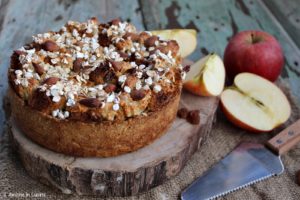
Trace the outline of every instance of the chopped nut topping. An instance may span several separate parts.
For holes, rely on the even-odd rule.
[[[129,23],[115,19],[105,24],[100,24],[96,18],[92,18],[86,22],[81,23],[69,20],[58,32],[51,31],[33,36],[33,42],[13,52],[10,71],[11,82],[19,87],[34,89],[32,96],[28,103],[31,107],[41,110],[47,110],[48,114],[59,119],[65,119],[74,114],[68,109],[85,106],[84,109],[95,109],[100,112],[101,117],[108,120],[115,119],[115,117],[109,117],[101,112],[118,111],[123,111],[123,106],[129,105],[135,101],[139,101],[152,94],[171,89],[175,79],[175,71],[184,77],[186,69],[179,64],[178,45],[175,41],[164,40],[148,32],[137,32],[134,26]],[[147,105],[139,113],[147,114]],[[132,97],[125,100],[124,95]],[[46,105],[40,105],[39,101],[44,102]],[[59,105],[59,107],[52,107],[52,105]],[[151,101],[148,100],[145,105]]]
[[[88,107],[100,107],[101,105],[101,101],[98,100],[100,99],[94,98],[85,98],[87,99],[83,99],[79,101],[79,103]]]
[[[44,49],[46,51],[54,52],[59,50],[59,47],[54,41],[48,40],[46,41],[41,45],[42,49]]]
[[[158,36],[153,36],[149,37],[145,42],[145,46],[147,47],[151,47],[156,45],[155,44],[158,40],[159,39]]]
[[[46,79],[45,79],[43,83],[44,84],[50,85],[54,85],[61,79],[57,77],[50,77]]]
[[[36,63],[32,63],[34,68],[36,72],[40,75],[44,74],[45,72],[44,68],[40,65]]]

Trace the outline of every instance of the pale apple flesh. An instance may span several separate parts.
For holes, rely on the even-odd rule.
[[[280,89],[273,83],[259,76],[249,73],[241,73],[235,77],[233,86],[225,90],[224,91],[221,96],[221,105],[225,114],[230,121],[236,125],[244,129],[255,132],[267,132],[272,130],[287,121],[291,113],[291,107],[286,97]]]
[[[179,51],[181,55],[183,58],[188,56],[189,55],[196,49],[197,45],[197,34],[196,30],[192,29],[168,29],[164,30],[159,30],[151,31],[152,34],[160,36],[162,39],[171,40],[176,40],[180,48],[179,47]]]
[[[190,92],[202,96],[216,96],[220,95],[223,90],[225,81],[225,70],[223,62],[221,58],[216,54],[210,54],[191,65],[190,71],[187,74],[183,87]]]

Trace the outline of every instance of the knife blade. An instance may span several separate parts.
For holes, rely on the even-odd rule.
[[[201,177],[197,179],[186,189],[182,192],[181,197],[182,200],[196,200],[213,199],[227,194],[255,183],[263,180],[272,176],[279,175],[285,170],[282,162],[280,156],[291,148],[300,141],[300,120],[299,120],[268,141],[266,145],[246,142],[239,145],[230,153],[208,171]]]

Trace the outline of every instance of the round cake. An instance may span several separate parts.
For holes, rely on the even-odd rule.
[[[177,42],[173,40],[163,40],[159,37],[148,32],[138,32],[132,24],[115,19],[107,23],[99,23],[96,18],[92,18],[86,22],[82,23],[69,21],[57,32],[51,31],[33,36],[32,42],[13,52],[8,73],[10,86],[9,95],[13,119],[28,138],[53,151],[74,156],[88,157],[92,156],[101,157],[115,156],[136,150],[152,142],[165,133],[176,116],[182,85],[182,80],[185,74],[181,64],[181,59]]]

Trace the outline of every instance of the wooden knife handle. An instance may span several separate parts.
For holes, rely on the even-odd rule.
[[[281,155],[289,150],[300,141],[300,119],[282,131],[274,137],[269,140],[266,144],[266,146],[279,155]]]

